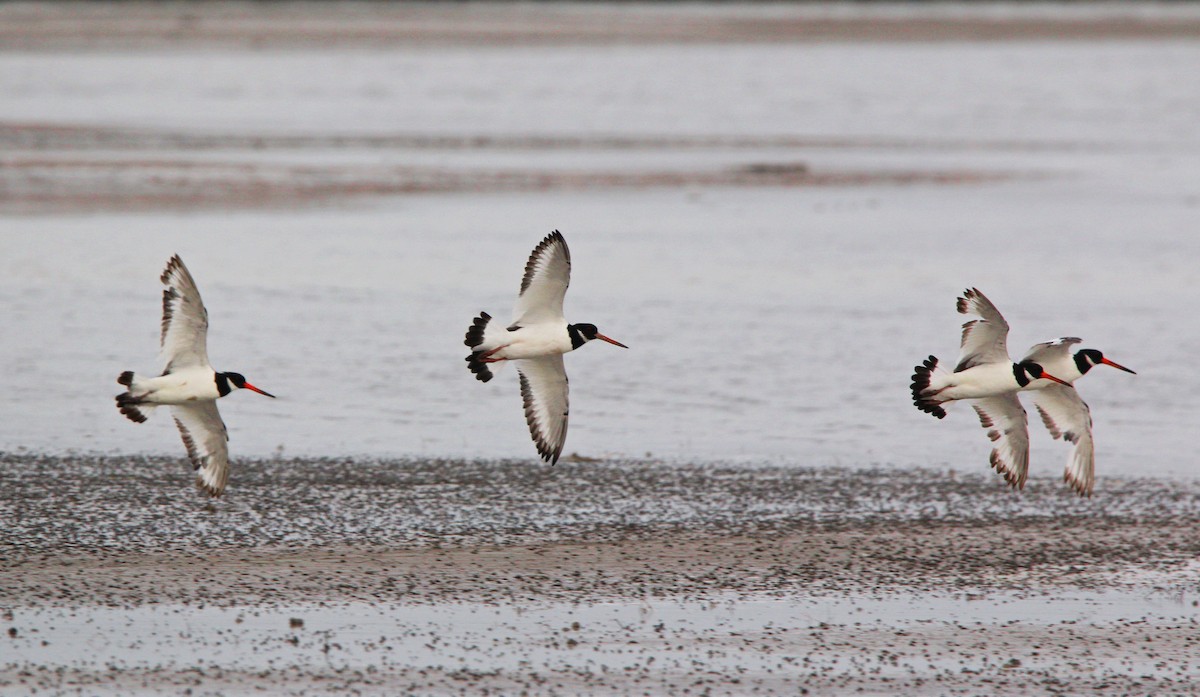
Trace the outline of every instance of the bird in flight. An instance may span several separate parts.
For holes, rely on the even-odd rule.
[[[240,389],[246,389],[274,398],[271,394],[252,385],[240,373],[215,371],[209,363],[206,345],[208,315],[194,280],[179,256],[175,255],[169,260],[160,280],[164,285],[160,348],[161,374],[155,377],[141,376],[125,370],[116,381],[128,389],[114,398],[121,413],[134,422],[143,423],[157,406],[169,405],[191,462],[196,471],[198,488],[209,496],[218,497],[224,492],[229,474],[228,433],[216,406],[216,400]]]
[[[1027,358],[1018,363],[1011,360],[1006,345],[1009,326],[995,306],[976,288],[965,290],[957,302],[958,313],[979,317],[963,325],[958,363],[952,373],[939,369],[937,357],[932,356],[914,368],[911,387],[914,406],[941,419],[947,415],[942,405],[955,400],[973,400],[972,405],[989,437],[995,444],[990,456],[991,465],[1014,488],[1022,489],[1028,474],[1029,444],[1027,415],[1017,396],[1018,391],[1030,389],[1031,384],[1042,378],[1071,388],[1069,383],[1046,371],[1041,364]]]
[[[624,348],[628,346],[600,333],[595,325],[586,323],[567,323],[563,313],[563,301],[570,280],[571,262],[568,246],[562,234],[556,230],[544,238],[534,249],[528,259],[511,323],[506,327],[492,322],[492,315],[482,311],[466,332],[464,344],[472,350],[466,358],[469,370],[482,382],[492,380],[492,364],[511,360],[516,362],[525,414],[532,438],[542,459],[552,464],[557,462],[564,446],[568,423],[568,380],[562,356],[596,339]]]
[[[1136,372],[1106,358],[1101,351],[1093,349],[1080,349],[1072,354],[1071,347],[1083,341],[1075,337],[1064,337],[1057,340],[1037,344],[1030,348],[1023,360],[1036,362],[1072,386],[1066,387],[1055,382],[1039,379],[1029,385],[1035,405],[1047,429],[1055,439],[1062,439],[1073,444],[1064,473],[1064,481],[1081,496],[1090,497],[1093,491],[1095,458],[1090,409],[1072,385],[1097,365],[1107,365],[1132,374]]]

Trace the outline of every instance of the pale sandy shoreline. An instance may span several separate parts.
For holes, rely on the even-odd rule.
[[[696,43],[759,43],[857,41],[923,42],[938,41],[1006,41],[1140,39],[1193,39],[1200,36],[1200,15],[1185,4],[1051,3],[937,4],[931,8],[899,3],[726,4],[682,3],[412,3],[342,2],[335,5],[299,2],[129,3],[9,3],[0,7],[0,47],[20,50],[122,48],[340,48],[400,46],[495,46]]]

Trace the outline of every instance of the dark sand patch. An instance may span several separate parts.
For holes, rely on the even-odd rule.
[[[613,538],[602,542],[527,541],[518,545],[404,549],[351,544],[290,548],[285,545],[189,552],[137,552],[79,551],[24,555],[7,569],[15,576],[0,595],[0,604],[98,604],[121,607],[143,603],[189,603],[229,605],[307,602],[577,602],[721,594],[856,593],[1006,590],[1042,592],[1056,587],[1102,589],[1131,585],[1127,575],[1168,578],[1173,570],[1183,570],[1193,593],[1200,589],[1187,561],[1200,557],[1200,542],[1194,535],[1152,522],[1105,523],[1071,520],[963,525],[908,521],[904,524],[858,525],[849,530],[814,529],[801,532],[770,531],[748,536],[679,530],[663,531],[662,539]]]
[[[1123,587],[1128,573],[1168,575],[1200,557],[1200,487],[1155,480],[1103,479],[1094,500],[1076,499],[1053,479],[1033,479],[1024,494],[1012,493],[994,476],[953,477],[930,471],[865,470],[673,465],[639,462],[543,466],[521,462],[297,460],[238,462],[227,498],[209,504],[190,489],[190,475],[175,458],[29,457],[0,456],[0,517],[4,569],[11,580],[0,592],[0,605],[60,603],[138,604],[148,602],[268,602],[300,597],[332,601],[442,602],[457,599],[510,601],[661,597],[677,594],[860,592]]]

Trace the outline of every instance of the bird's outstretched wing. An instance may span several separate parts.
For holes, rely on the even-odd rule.
[[[964,291],[963,295],[956,300],[958,313],[978,316],[982,319],[969,321],[963,325],[959,361],[954,372],[960,372],[980,364],[1007,362],[1011,360],[1007,351],[1006,342],[1009,326],[997,309],[978,289],[971,288]]]
[[[190,460],[197,474],[197,486],[208,495],[214,497],[220,496],[225,488],[229,472],[228,445],[228,433],[218,411],[215,401],[198,401],[193,403],[172,406],[172,412]]]
[[[186,367],[208,366],[206,343],[208,323],[207,313],[194,280],[179,256],[175,255],[169,260],[160,280],[166,287],[163,294],[163,308],[160,359],[164,374]]]
[[[1062,362],[1071,360],[1071,345],[1082,343],[1082,339],[1075,337],[1063,337],[1056,340],[1036,344],[1031,346],[1021,362],[1029,361],[1040,364],[1044,369]],[[1055,377],[1063,377],[1061,374]]]
[[[570,279],[571,264],[568,246],[561,233],[556,230],[545,237],[532,252],[526,264],[519,297],[514,308],[513,324],[532,324],[542,322],[555,322],[563,319],[563,301]]]
[[[990,456],[991,464],[1013,488],[1022,489],[1028,475],[1029,443],[1027,415],[1014,392],[999,396],[975,400],[973,405],[988,436],[995,444]]]
[[[1035,405],[1046,427],[1054,438],[1060,438],[1074,445],[1068,459],[1063,478],[1080,496],[1091,497],[1094,485],[1094,447],[1090,409],[1074,388],[1055,384],[1034,392]]]
[[[568,381],[561,353],[552,355],[516,361],[527,423],[533,440],[541,457],[552,464],[556,463],[560,456],[564,445],[567,431],[569,406],[568,395]]]

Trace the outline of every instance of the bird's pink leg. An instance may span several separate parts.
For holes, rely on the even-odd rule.
[[[480,362],[489,363],[499,362],[508,359],[502,358],[491,358],[492,355],[510,346],[506,344],[496,348],[486,351],[480,355]]]

